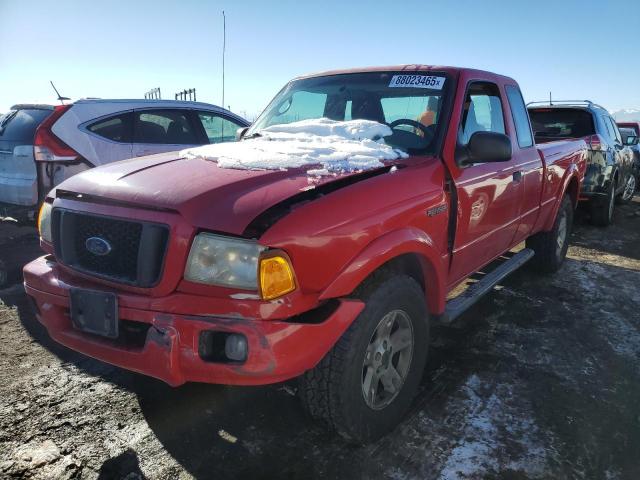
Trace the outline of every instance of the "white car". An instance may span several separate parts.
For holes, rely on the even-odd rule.
[[[207,103],[169,100],[117,100],[83,99],[67,105],[53,106],[18,105],[0,119],[0,152],[0,207],[20,207],[31,216],[38,204],[50,190],[64,180],[84,170],[123,159],[183,149],[187,147],[235,140],[236,131],[249,125],[246,120],[224,109]]]

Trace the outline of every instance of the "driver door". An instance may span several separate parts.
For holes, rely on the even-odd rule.
[[[455,284],[483,266],[509,248],[518,228],[523,184],[516,162],[513,158],[507,162],[474,164],[459,170],[454,179],[458,196],[458,219],[449,280],[450,285]],[[460,144],[466,145],[472,134],[478,131],[491,131],[505,134],[504,107],[498,86],[489,82],[473,82],[468,87],[458,136]]]

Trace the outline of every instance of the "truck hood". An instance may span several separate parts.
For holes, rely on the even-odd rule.
[[[194,226],[237,235],[241,235],[253,219],[269,208],[295,195],[357,174],[341,174],[322,177],[310,177],[307,173],[307,168],[280,170],[248,170],[221,168],[215,162],[198,157],[190,158],[180,156],[179,152],[171,152],[117,162],[83,172],[62,183],[56,190],[72,192],[107,200],[144,208],[175,210]]]

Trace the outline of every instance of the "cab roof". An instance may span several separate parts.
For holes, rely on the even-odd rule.
[[[516,83],[512,78],[487,71],[461,67],[415,64],[402,64],[400,65],[364,67],[345,69],[341,69],[318,72],[298,76],[293,80],[325,76],[360,73],[389,72],[404,72],[408,73],[425,72],[425,73],[436,72],[444,73],[456,80],[462,72],[466,73],[472,76],[475,74],[479,77],[497,82],[505,82]]]

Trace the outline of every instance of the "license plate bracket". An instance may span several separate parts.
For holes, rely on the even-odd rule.
[[[87,290],[83,289],[72,288],[70,291],[70,314],[73,326],[77,329],[85,332],[109,338],[117,338],[119,334],[118,303],[116,295],[112,293]]]

